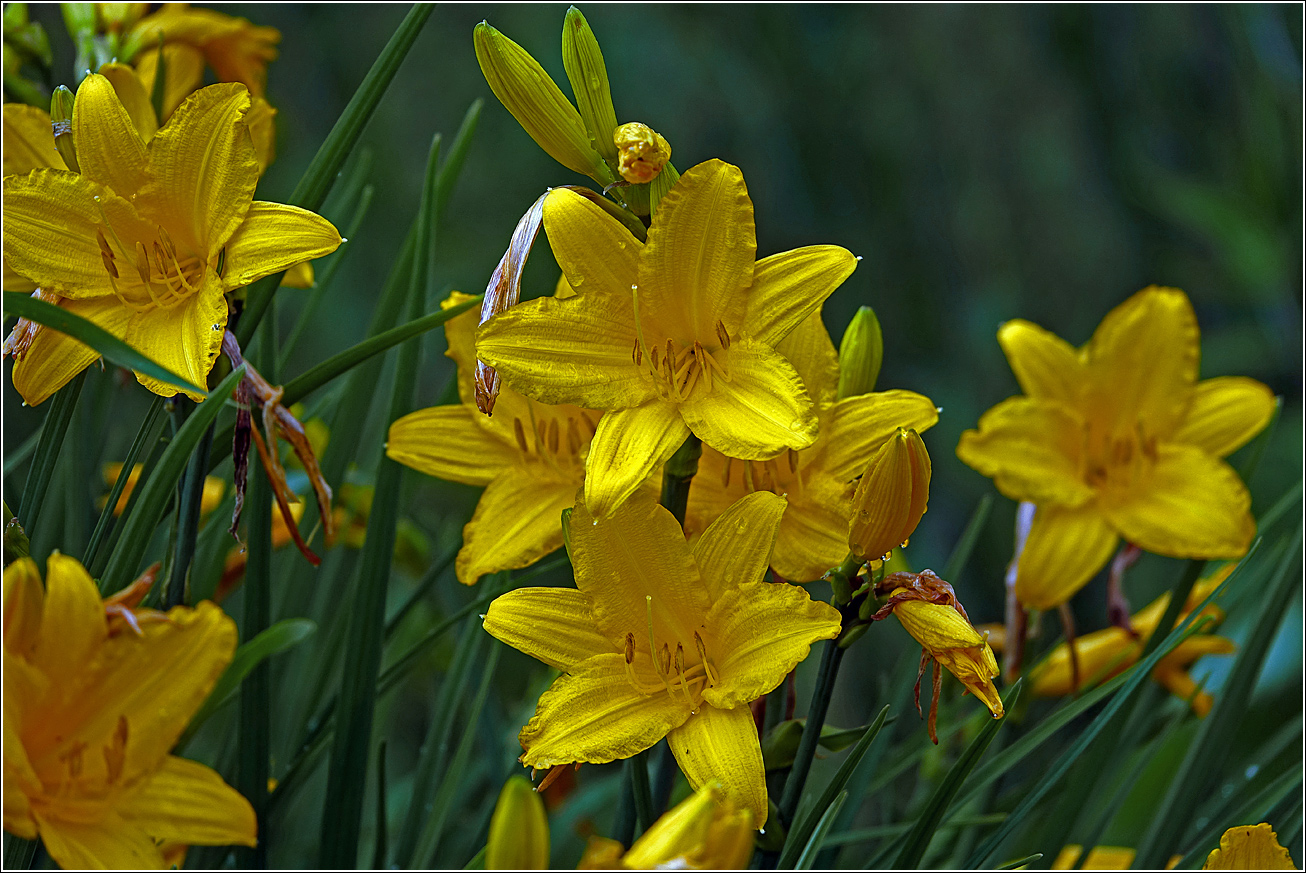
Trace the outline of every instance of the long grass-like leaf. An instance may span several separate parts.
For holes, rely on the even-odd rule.
[[[953,765],[923,809],[914,827],[904,840],[894,865],[894,869],[913,869],[919,865],[950,803],[973,770],[1006,720],[1005,717],[989,719],[979,733]],[[1014,707],[1020,694],[1024,679],[1017,681],[1008,692],[1004,701],[1004,708],[1008,713]]]
[[[1213,817],[1193,842],[1193,848],[1175,865],[1175,869],[1194,869],[1206,859],[1211,850],[1219,845],[1221,835],[1230,827],[1252,822],[1269,820],[1267,812],[1286,797],[1293,796],[1300,797],[1303,778],[1300,762],[1296,766],[1289,769],[1259,791],[1241,793],[1230,799],[1234,801],[1224,815]],[[1286,828],[1290,823],[1285,820],[1269,822],[1273,825]],[[1289,842],[1288,836],[1281,836],[1283,844]]]
[[[154,436],[154,429],[159,420],[164,407],[164,398],[156,396],[140,428],[129,449],[119,474],[108,496],[107,501],[94,528],[83,555],[82,564],[87,567],[93,566],[97,559],[100,546],[114,516],[114,510],[129,479],[131,471],[145,445],[149,443]]]
[[[102,593],[118,591],[129,583],[141,562],[153,531],[173,493],[174,486],[180,477],[193,450],[223,407],[224,403],[244,375],[245,370],[242,365],[231,372],[191,414],[164,451],[148,480],[137,489],[136,500],[121,526],[121,532],[100,583]]]
[[[942,577],[955,586],[982,532],[989,515],[993,502],[993,493],[985,494],[976,506],[968,523],[953,549],[945,565]]]
[[[92,322],[68,310],[20,292],[4,292],[4,309],[6,314],[14,314],[69,336],[94,350],[115,365],[136,371],[187,391],[201,394],[205,393],[205,389],[172,372]]]
[[[811,869],[824,843],[826,837],[848,796],[848,791],[841,791],[827,808],[807,841],[801,854],[798,858],[794,869],[804,870]]]
[[[5,477],[11,476],[23,462],[33,455],[40,440],[41,430],[37,430],[33,433],[18,447],[10,451],[6,451],[3,464],[3,473]]]
[[[33,537],[58,456],[86,377],[86,370],[73,378],[71,382],[54,395],[41,430],[36,450],[26,478],[18,510],[16,514],[29,538]]]

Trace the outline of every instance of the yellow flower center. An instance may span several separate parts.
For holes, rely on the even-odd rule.
[[[635,690],[645,697],[664,691],[673,698],[681,694],[692,711],[701,706],[703,689],[718,684],[718,676],[707,653],[705,643],[698,631],[694,631],[694,648],[688,652],[682,641],[676,640],[674,650],[666,639],[659,644],[655,637],[652,615],[652,596],[646,596],[648,654],[637,649],[637,634],[628,631],[625,638],[624,653],[627,676]],[[636,660],[647,656],[660,684],[653,684],[639,674],[645,672],[636,666]]]
[[[550,407],[530,401],[529,407],[530,415],[527,421],[515,416],[513,420],[514,437],[518,447],[527,460],[536,460],[568,480],[584,474],[584,451],[597,429],[597,420],[589,413],[576,407]]]
[[[97,228],[96,234],[103,264],[115,295],[125,307],[137,312],[144,312],[172,306],[193,294],[202,283],[205,266],[203,259],[197,253],[179,250],[165,228],[156,225],[157,233],[153,238],[142,240],[124,239],[105,218],[103,227]]]
[[[1095,490],[1131,489],[1149,475],[1157,460],[1157,439],[1144,431],[1142,422],[1137,422],[1132,431],[1105,432],[1096,429],[1091,421],[1085,428],[1084,481]]]
[[[803,485],[799,451],[789,448],[784,455],[764,461],[747,461],[726,457],[722,473],[721,486],[728,489],[736,475],[740,477],[747,492],[767,491],[782,496],[802,492]]]

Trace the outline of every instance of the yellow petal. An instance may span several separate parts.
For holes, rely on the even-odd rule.
[[[3,643],[5,652],[25,658],[39,639],[45,598],[45,593],[36,564],[30,557],[22,557],[10,564],[3,572]]]
[[[1114,551],[1119,538],[1115,531],[1107,522],[1094,501],[1073,509],[1045,504],[1036,510],[1033,523],[1018,562],[1017,598],[1025,606],[1036,609],[1047,610],[1067,601],[1103,567]]]
[[[227,302],[221,291],[216,274],[208,271],[200,286],[191,296],[169,308],[161,308],[137,314],[129,323],[125,339],[128,344],[138,349],[168,370],[189,380],[192,384],[203,387],[220,351],[228,314]],[[168,397],[180,392],[177,387],[138,373],[137,380],[154,393]],[[204,395],[187,391],[188,397],[198,402],[204,400]]]
[[[738,809],[725,795],[719,781],[713,779],[660,818],[636,841],[623,859],[617,852],[616,863],[608,863],[608,867],[623,866],[628,869],[708,869],[733,870],[746,868],[754,851],[755,833],[752,813],[746,809]],[[597,850],[592,860],[598,861]]]
[[[386,445],[387,456],[425,474],[450,481],[476,486],[486,486],[506,469],[522,460],[518,448],[487,437],[486,431],[473,420],[481,413],[464,406],[451,405],[418,410],[399,419],[391,425]]]
[[[497,598],[492,602],[482,624],[486,631],[503,642],[559,670],[569,671],[595,655],[613,653],[616,647],[612,641],[600,633],[589,598],[576,589],[538,587],[516,589]]]
[[[707,444],[731,457],[748,460],[769,459],[787,448],[802,449],[812,444],[817,437],[818,423],[811,400],[793,367],[775,350],[759,342],[742,338],[733,342],[725,354],[730,380],[714,377],[711,390],[697,390],[691,399],[680,404],[680,411],[687,426]]]
[[[254,811],[249,802],[209,767],[169,754],[160,768],[146,778],[140,788],[116,805],[117,812],[127,821],[136,823],[156,840],[197,845],[257,845],[257,829]]]
[[[628,678],[624,654],[600,654],[576,666],[573,673],[563,675],[541,696],[535,714],[518,736],[524,749],[523,763],[537,769],[573,762],[605,763],[630,757],[651,747],[690,717],[690,707],[683,698],[661,693],[645,696],[636,691]],[[759,748],[758,776],[761,769]]]
[[[166,69],[162,107],[164,120],[170,117],[185,98],[195,91],[203,84],[205,60],[203,54],[193,46],[173,42],[165,44],[163,48],[164,61]],[[145,49],[138,54],[134,62],[146,92],[152,94],[157,71],[158,53],[157,40],[147,42]]]
[[[519,775],[508,779],[501,791],[491,819],[485,853],[485,866],[486,870],[509,869],[548,869],[550,835],[543,799],[530,783]]]
[[[1109,627],[1077,638],[1075,642],[1075,658],[1078,664],[1080,689],[1103,682],[1122,672],[1136,662],[1142,646],[1120,627]],[[1029,678],[1032,693],[1036,696],[1063,696],[1077,692],[1073,682],[1074,673],[1068,644],[1062,643],[1030,671]]]
[[[613,141],[613,132],[618,124],[611,96],[608,74],[598,42],[583,15],[573,6],[565,16],[562,41],[562,56],[565,70],[577,101],[578,108],[595,148],[609,165],[617,163],[617,151]]]
[[[1074,506],[1082,505],[1094,494],[1080,475],[1084,430],[1082,422],[1069,408],[1055,403],[1017,396],[1006,400],[985,412],[979,423],[979,429],[964,432],[957,447],[957,455],[962,461],[993,480],[999,491],[1011,499]]]
[[[613,410],[634,407],[656,396],[652,384],[631,359],[636,337],[632,300],[613,294],[582,294],[569,299],[541,298],[516,305],[490,319],[477,332],[476,349],[481,359],[497,369],[504,381],[522,393],[546,404],[571,403],[593,409]]]
[[[679,525],[669,511],[653,502],[648,494],[638,494],[618,507],[610,518],[598,519],[578,503],[570,518],[570,549],[578,588],[591,599],[596,619],[615,649],[624,648],[626,633],[634,632],[638,651],[649,652],[647,627],[651,617],[654,640],[690,641],[708,613],[710,602]]]
[[[1193,393],[1192,404],[1186,417],[1172,438],[1174,442],[1193,445],[1216,457],[1224,457],[1239,448],[1264,428],[1273,415],[1276,404],[1274,396],[1268,387],[1253,379],[1241,377],[1221,377],[1198,382]]]
[[[617,181],[592,144],[580,114],[540,65],[525,49],[483,21],[474,31],[474,44],[478,62],[494,94],[545,152],[569,169],[590,176],[605,185]]]
[[[785,357],[792,365],[805,386],[809,396],[818,410],[834,402],[839,379],[839,359],[823,321],[819,306],[783,339],[775,345],[775,350]]]
[[[158,845],[138,824],[129,823],[115,812],[111,811],[104,817],[91,823],[47,817],[38,811],[37,816],[42,842],[53,860],[65,869],[161,869],[165,867],[164,857]]]
[[[132,205],[99,183],[64,170],[37,169],[25,176],[4,176],[4,253],[6,265],[46,290],[56,292],[65,297],[82,298],[114,293],[96,234],[107,224],[125,240],[154,239],[158,230],[139,215]],[[115,243],[114,250],[120,259],[123,254]]]
[[[146,147],[132,120],[110,81],[102,75],[91,74],[84,79],[78,89],[72,121],[77,160],[82,175],[113,190],[121,196],[129,197],[141,190],[147,182]]]
[[[819,308],[822,302],[850,276],[857,266],[858,258],[842,247],[829,245],[815,245],[773,255],[756,262],[752,285],[748,293],[747,331],[757,340],[773,346],[796,328],[801,321]]]
[[[1141,424],[1146,434],[1166,440],[1183,421],[1197,376],[1199,353],[1199,332],[1196,318],[1186,295],[1180,290],[1153,286],[1139,292],[1107,314],[1084,349],[1089,375],[1084,414],[1096,424],[1101,424],[1107,433],[1132,432]]]
[[[1236,558],[1245,553],[1255,532],[1255,524],[1250,514],[1250,497],[1243,483],[1228,464],[1194,447],[1174,444],[1162,444],[1158,449],[1156,463],[1145,479],[1127,490],[1105,492],[1100,499],[1102,511],[1110,523],[1129,541],[1148,551],[1173,557],[1202,558]]]
[[[682,771],[695,790],[715,779],[721,784],[723,794],[732,802],[750,811],[758,828],[765,824],[768,812],[764,765],[756,727],[749,706],[743,705],[729,710],[706,705],[666,737]]]
[[[839,484],[819,471],[811,471],[802,488],[788,494],[789,506],[782,520],[772,556],[772,568],[780,577],[796,582],[809,582],[817,580],[830,568],[839,565],[847,555],[849,519],[852,512],[852,487]]]
[[[984,644],[984,639],[968,621],[953,607],[919,600],[909,600],[895,607],[893,612],[903,626],[921,645],[932,653],[947,649],[976,647]]]
[[[652,401],[640,407],[609,412],[603,415],[591,443],[586,463],[585,504],[596,517],[609,517],[620,504],[636,492],[648,477],[671,457],[690,434],[676,406],[670,402]]]
[[[833,406],[827,420],[827,432],[822,435],[819,445],[821,469],[835,481],[849,482],[861,475],[872,457],[900,427],[923,433],[938,421],[938,413],[933,401],[922,395],[902,389],[847,397]]]
[[[250,204],[244,220],[227,242],[223,276],[224,286],[229,289],[241,287],[263,277],[286,269],[298,263],[320,257],[335,251],[342,241],[338,231],[330,222],[315,213],[292,206],[255,200]]]
[[[13,366],[12,383],[28,405],[37,406],[100,357],[99,353],[67,335],[42,326],[37,332],[29,348]],[[81,300],[65,299],[60,302],[60,307],[93,322],[120,339],[126,335],[128,324],[133,314],[114,296]]]
[[[1277,835],[1269,824],[1262,823],[1252,826],[1248,825],[1229,828],[1221,837],[1219,847],[1211,851],[1202,869],[1249,870],[1296,869],[1287,849],[1279,845]]]
[[[740,169],[719,160],[710,160],[688,170],[660,202],[640,260],[639,279],[642,317],[669,328],[680,327],[679,331],[666,330],[667,337],[686,332],[693,338],[715,338],[717,322],[722,320],[733,336],[743,320],[746,303],[745,291],[752,282],[756,244],[752,205]]]
[[[786,505],[786,500],[768,492],[756,492],[731,505],[694,543],[692,553],[710,600],[714,602],[729,589],[743,584],[761,581],[766,569]]]
[[[703,691],[703,699],[715,707],[727,709],[749,703],[778,686],[793,668],[807,656],[813,642],[838,636],[841,625],[839,613],[827,604],[811,600],[806,591],[795,585],[758,581],[728,588],[714,604],[705,621],[709,635],[708,650],[716,655],[716,668],[720,676],[718,684]]]
[[[108,637],[107,624],[98,590],[88,573],[76,559],[56,552],[49,557],[46,570],[46,590],[41,635],[30,657],[32,665],[50,677],[54,683],[70,682],[84,674],[86,664],[95,650]]]
[[[49,113],[39,108],[18,103],[3,103],[3,175],[24,174],[33,169],[47,167],[66,169],[66,165],[55,147]]]
[[[511,469],[490,483],[482,495],[472,519],[464,528],[464,541],[456,561],[456,575],[460,582],[471,585],[485,574],[529,566],[563,545],[561,512],[574,504],[576,492],[580,485],[579,475],[574,481],[562,479],[539,467]]]
[[[220,84],[206,87],[186,98],[148,145],[151,181],[141,198],[139,208],[170,230],[180,248],[184,243],[207,260],[216,255],[245,219],[259,175],[259,165],[243,118],[251,103],[248,91],[242,85]]]
[[[99,72],[111,83],[141,140],[147,143],[158,130],[158,121],[152,103],[150,94],[145,88],[137,72],[128,65],[117,63],[102,64]]]
[[[751,493],[736,469],[740,462],[729,459],[709,446],[703,446],[697,471],[691,482],[684,527],[686,536],[691,538],[699,534],[735,502]]]
[[[997,338],[1022,389],[1028,397],[1060,402],[1074,408],[1079,407],[1087,373],[1085,366],[1077,351],[1061,338],[1033,323],[1018,319],[1003,324],[998,331]]]
[[[621,222],[610,216],[599,205],[572,191],[565,189],[553,189],[545,199],[543,222],[550,246],[568,284],[577,293],[589,293],[596,289],[622,297],[628,297],[638,280],[639,256],[644,247]]]
[[[924,443],[916,432],[899,428],[896,435],[887,441],[871,461],[858,483],[854,496],[848,543],[853,554],[860,559],[879,560],[893,549],[905,544],[926,511],[932,467]]]
[[[1137,850],[1132,848],[1105,846],[1097,846],[1092,849],[1081,869],[1090,870],[1129,870]],[[1055,860],[1051,869],[1058,870],[1067,870],[1076,869],[1076,864],[1082,851],[1082,845],[1072,844],[1064,847]]]

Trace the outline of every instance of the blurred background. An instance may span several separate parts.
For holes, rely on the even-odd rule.
[[[990,406],[1019,391],[994,336],[1003,320],[1029,318],[1079,346],[1109,310],[1150,283],[1186,290],[1202,327],[1201,376],[1244,375],[1264,381],[1285,401],[1250,485],[1257,516],[1302,479],[1302,8],[1296,5],[998,6],[597,6],[582,7],[604,51],[619,121],[644,121],[669,139],[677,168],[718,156],[742,167],[755,206],[759,257],[816,242],[844,245],[865,260],[823,310],[835,343],[857,306],[873,306],[884,329],[886,352],[878,386],[926,393],[944,412],[926,438],[935,467],[929,511],[906,552],[914,567],[940,567],[991,483],[955,459],[956,440]],[[591,184],[542,153],[490,93],[472,53],[472,27],[483,18],[527,48],[569,95],[559,51],[564,4],[438,6],[365,134],[376,197],[312,323],[282,374],[288,378],[360,339],[416,209],[427,146],[437,130],[451,137],[472,100],[487,101],[469,158],[439,232],[439,282],[450,289],[481,292],[520,216],[548,185]],[[268,97],[278,111],[278,159],[259,186],[259,199],[284,200],[406,9],[401,5],[233,5],[222,10],[281,30],[280,58],[269,69]],[[869,636],[845,669],[831,722],[860,725],[887,700],[883,664],[915,663],[915,649],[897,627]],[[976,622],[1002,620],[1002,574],[1010,557],[1014,504],[997,494],[978,546],[955,588]],[[456,539],[478,492],[408,473],[407,520],[432,553]],[[1255,702],[1268,720],[1301,712],[1301,598],[1293,604]],[[82,470],[92,491],[101,492],[96,465],[123,455],[149,398],[133,383],[113,395],[124,424],[84,451]],[[1147,556],[1126,582],[1135,609],[1173,585],[1182,562]],[[453,373],[437,331],[426,345],[421,405],[435,404]],[[24,410],[5,378],[5,446],[17,446],[38,425],[44,410]],[[558,272],[542,237],[525,275],[524,297],[551,293]],[[71,74],[71,53],[56,9],[33,7],[55,44],[57,73]],[[1100,582],[1073,602],[1081,632],[1106,624]],[[426,718],[396,706],[384,731],[421,740]],[[449,574],[430,609],[436,614],[468,599]],[[287,288],[278,295],[287,331],[306,293]],[[533,677],[544,668],[509,651],[503,661]],[[374,406],[369,445],[380,446],[387,424]],[[1127,821],[1106,837],[1130,844]],[[1213,662],[1207,688],[1218,689],[1222,668]],[[911,716],[899,728],[923,731]],[[1230,458],[1240,469],[1250,449]],[[1225,631],[1238,638],[1237,614]],[[1060,632],[1046,620],[1045,640]]]

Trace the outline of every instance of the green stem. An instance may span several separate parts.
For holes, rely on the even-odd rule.
[[[630,759],[631,786],[634,805],[637,831],[641,833],[650,827],[655,817],[648,773],[648,749],[637,754]]]
[[[817,684],[814,690],[800,742],[791,771],[786,781],[780,806],[781,824],[787,828],[791,825],[809,773],[832,696],[840,664],[845,650],[839,646],[837,640],[828,640],[825,645],[819,670]]]
[[[660,504],[670,511],[677,521],[683,527],[691,481],[697,470],[702,448],[700,439],[691,433],[664,466],[663,480]]]

